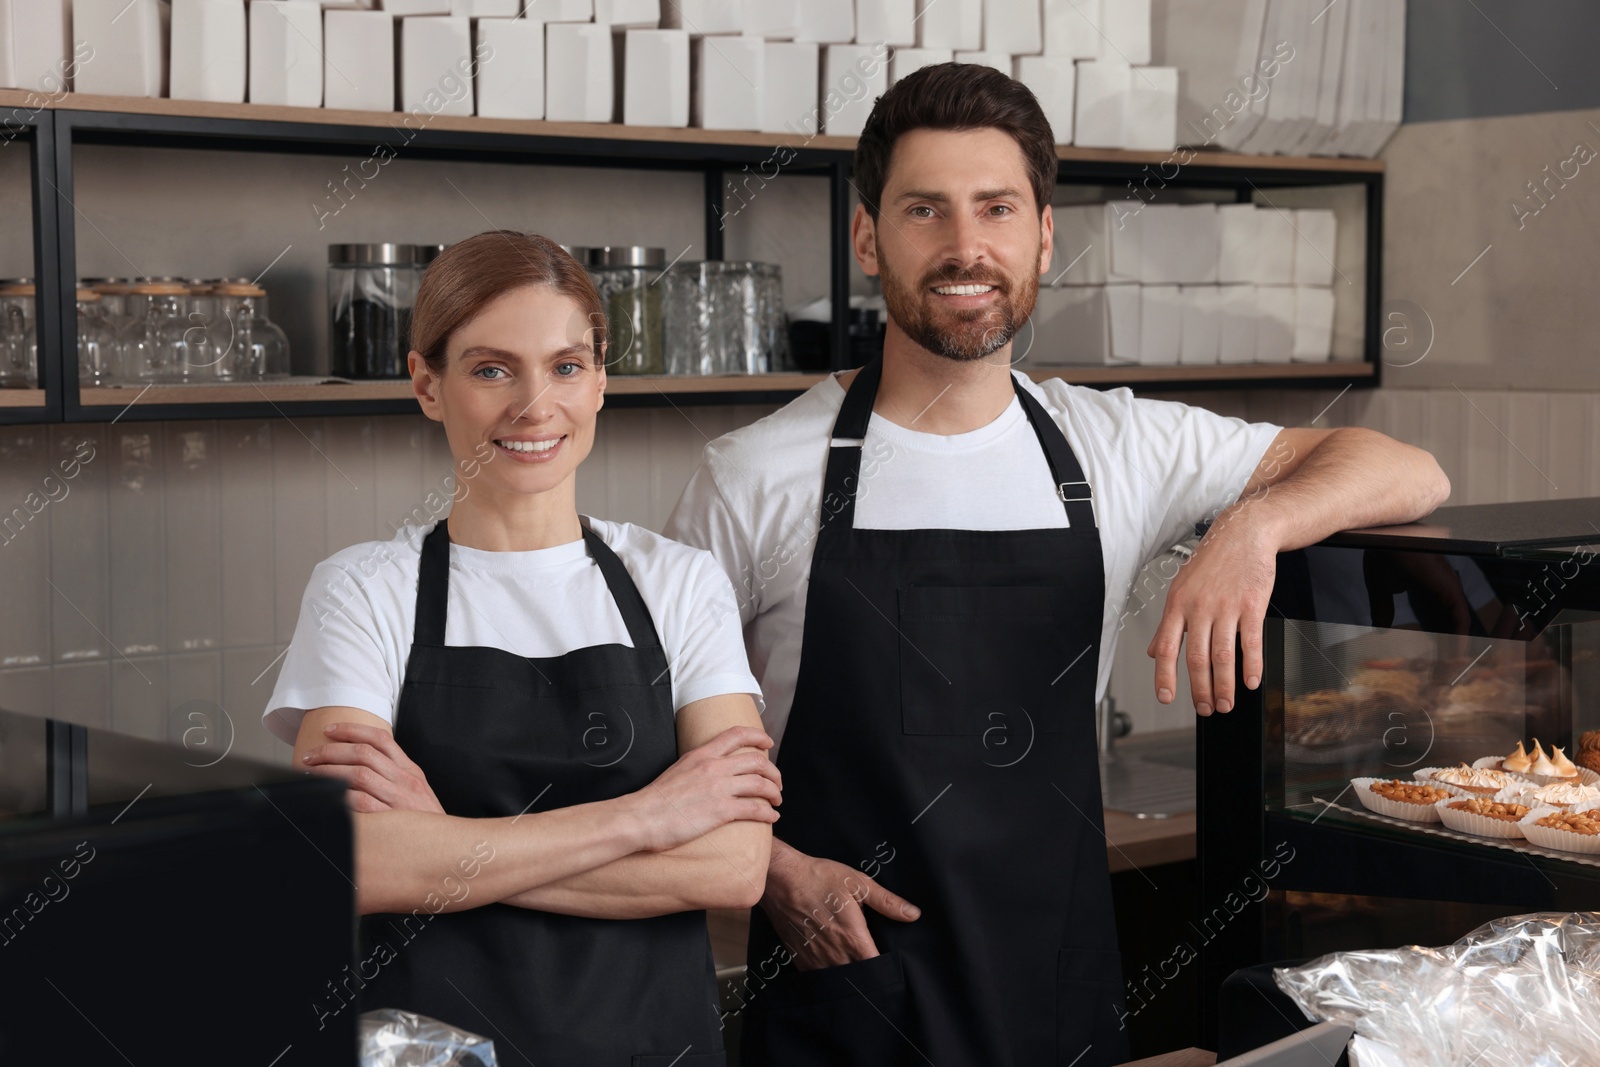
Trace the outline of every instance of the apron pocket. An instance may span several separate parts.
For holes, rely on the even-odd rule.
[[[1127,1058],[1127,1033],[1123,1022],[1124,1008],[1120,952],[1100,949],[1061,949],[1058,956],[1057,1005],[1057,1052],[1060,1063],[1070,1063],[1092,1045],[1097,1052],[1085,1057],[1082,1063],[1123,1063]]]
[[[1057,733],[1066,728],[1065,715],[1092,706],[1097,662],[1069,664],[1079,650],[1068,649],[1069,630],[1080,629],[1065,618],[1073,594],[1061,586],[912,586],[899,589],[899,670],[903,732],[907,734],[980,736],[992,762],[1001,763],[1028,750],[1036,733]],[[1102,613],[1097,604],[1093,610],[1096,637]]]
[[[872,958],[810,971],[793,971],[785,980],[786,993],[785,1002],[796,1005],[809,1005],[846,998],[854,998],[860,1003],[864,996],[877,1004],[879,999],[874,994],[886,991],[897,996],[904,993],[904,974],[898,953],[888,952]],[[862,1002],[862,1009],[870,1011],[867,1003]]]

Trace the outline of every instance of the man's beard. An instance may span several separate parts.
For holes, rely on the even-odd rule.
[[[1018,282],[988,268],[968,269],[952,266],[931,270],[912,286],[887,266],[880,246],[877,253],[887,314],[912,341],[933,354],[962,363],[983,359],[1009,343],[1035,308],[1038,286],[1038,274],[1030,272]],[[997,295],[988,307],[973,309],[944,309],[935,304],[940,298],[929,291],[933,285],[980,284],[995,286]]]

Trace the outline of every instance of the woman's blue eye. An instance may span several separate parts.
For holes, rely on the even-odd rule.
[[[573,374],[559,374],[565,368],[572,368],[574,373],[579,372],[583,369],[583,364],[573,361],[568,361],[557,365],[558,376],[573,376]]]
[[[473,373],[478,376],[482,377],[486,376],[486,372],[493,371],[504,372],[504,368],[492,365],[480,368]],[[498,379],[489,379],[493,381]]]

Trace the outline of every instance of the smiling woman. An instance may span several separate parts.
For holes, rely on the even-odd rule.
[[[353,545],[316,567],[265,721],[312,772],[346,781],[354,817],[362,1011],[385,1006],[418,1012],[494,1038],[503,1060],[630,1066],[671,1060],[683,1067],[725,1064],[704,908],[750,906],[762,891],[780,790],[760,721],[731,586],[710,555],[639,528],[578,515],[575,502],[576,471],[592,447],[605,387],[605,320],[585,270],[547,238],[496,230],[455,244],[430,266],[415,303],[410,371],[422,413],[442,425],[458,474],[449,516],[428,526],[404,525],[390,543]],[[339,612],[323,611],[324,586],[343,590]]]

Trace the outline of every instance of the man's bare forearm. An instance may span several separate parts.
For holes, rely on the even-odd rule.
[[[1275,551],[1288,551],[1313,544],[1340,530],[1411,522],[1430,513],[1448,499],[1451,483],[1430,453],[1364,428],[1343,428],[1332,432],[1304,457],[1273,454],[1291,447],[1285,442],[1276,442],[1263,462],[1293,466],[1292,472],[1277,482],[1252,489],[1217,517],[1216,527],[1240,523],[1267,538]]]

